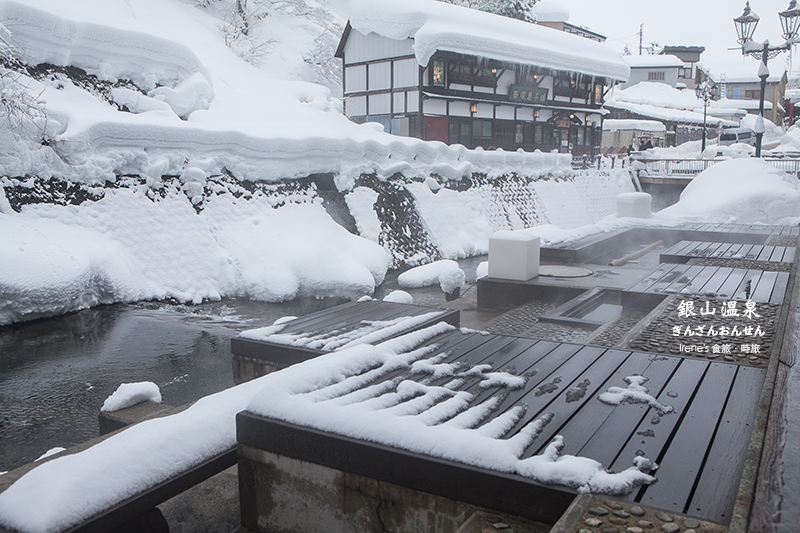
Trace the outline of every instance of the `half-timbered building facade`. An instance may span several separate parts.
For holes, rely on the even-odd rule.
[[[379,122],[390,133],[485,149],[561,151],[578,155],[599,153],[604,93],[613,82],[626,80],[630,71],[617,52],[600,42],[547,27],[430,0],[412,0],[396,4],[380,0],[356,1],[336,54],[343,62],[343,90],[346,115],[355,122]]]

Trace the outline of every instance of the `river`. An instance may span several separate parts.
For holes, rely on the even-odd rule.
[[[343,302],[336,299],[309,299],[273,304],[240,299],[228,299],[196,305],[174,305],[152,302],[103,306],[62,316],[0,328],[0,473],[34,460],[51,448],[72,446],[98,436],[98,413],[104,401],[121,383],[151,381],[159,385],[165,405],[181,405],[234,385],[231,362],[230,339],[244,330],[269,325],[282,316],[300,316]],[[410,290],[417,304],[436,306],[444,302],[444,293],[437,287]],[[467,290],[474,290],[476,266],[485,256],[459,261],[467,277]],[[373,296],[380,299],[397,287],[397,272],[391,272]]]

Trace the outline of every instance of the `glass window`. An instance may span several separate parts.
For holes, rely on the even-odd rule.
[[[648,72],[648,80],[665,80],[665,73],[662,71],[658,71],[654,72]]]
[[[584,146],[585,144],[585,133],[584,128],[580,127],[578,127],[577,132],[577,145],[580,146]]]
[[[446,76],[445,62],[440,60],[436,60],[433,62],[432,85],[437,86],[446,86],[445,76]]]
[[[541,145],[543,142],[543,128],[541,124],[535,126],[534,133],[534,144],[537,145]]]
[[[522,144],[524,141],[523,125],[521,124],[516,124],[515,127],[515,143],[518,144]]]

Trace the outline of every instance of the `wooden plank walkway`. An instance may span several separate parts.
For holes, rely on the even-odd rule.
[[[441,321],[459,326],[459,311],[373,300],[361,302],[351,302],[287,321],[278,332],[283,338],[282,342],[269,342],[259,338],[258,330],[246,331],[231,340],[231,350],[234,357],[250,358],[275,364],[282,367],[316,357],[322,353],[332,351],[343,346],[353,339],[383,332],[383,340],[419,329]]]
[[[529,423],[545,416],[550,418],[534,442],[523,453],[522,458],[541,453],[557,434],[564,438],[563,453],[593,458],[614,472],[631,467],[634,458],[642,454],[661,465],[654,473],[659,482],[628,494],[627,499],[649,507],[673,511],[723,524],[730,520],[766,369],[691,358],[660,355],[594,346],[461,331],[457,330],[428,341],[433,349],[424,356],[437,364],[454,363],[464,370],[488,364],[493,370],[528,376],[525,386],[515,389],[500,385],[487,387],[478,374],[463,373],[435,378],[426,370],[401,369],[365,381],[360,389],[383,389],[406,380],[472,393],[471,406],[496,396],[497,404],[481,425],[517,406],[526,406],[526,412],[504,437],[509,439]],[[654,403],[605,403],[598,398],[611,387],[628,388],[628,376],[643,376]],[[360,455],[352,467],[362,474],[382,480],[395,466],[378,451]],[[308,441],[303,444],[304,429],[293,426],[291,438],[298,451],[291,451],[298,459],[313,460],[304,456],[319,438],[319,431],[307,431]],[[284,426],[251,416],[239,420],[254,427],[242,429],[241,434],[255,434],[259,431],[280,432]],[[542,485],[539,505],[547,506],[548,494],[552,494],[554,507],[562,504],[565,487]],[[440,494],[442,483],[426,488],[426,479],[414,479],[415,488]],[[338,468],[348,471],[348,462],[344,458]],[[656,401],[672,412],[659,411]],[[426,456],[408,453],[425,462]],[[512,475],[527,484],[532,481]],[[267,440],[281,441],[280,435]],[[437,402],[426,409],[436,409]]]
[[[679,294],[741,300],[750,300],[761,303],[782,304],[789,277],[789,272],[769,272],[760,270],[712,266],[692,266],[681,263],[667,263],[658,267],[636,283],[628,287],[627,291],[651,293]]]
[[[792,263],[795,253],[795,247],[723,243],[725,242],[694,241],[682,240],[659,255],[661,263],[686,263],[693,258],[724,259]]]

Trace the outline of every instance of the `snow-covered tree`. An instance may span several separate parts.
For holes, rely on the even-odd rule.
[[[4,25],[0,22],[0,130],[10,131],[15,136],[33,127],[43,127],[45,116],[42,110],[42,103],[36,97],[32,96],[20,73],[24,68],[24,64],[15,56],[10,33]]]
[[[539,0],[438,0],[443,2],[462,6],[478,10],[497,14],[525,21],[532,22],[535,20],[532,9]]]

